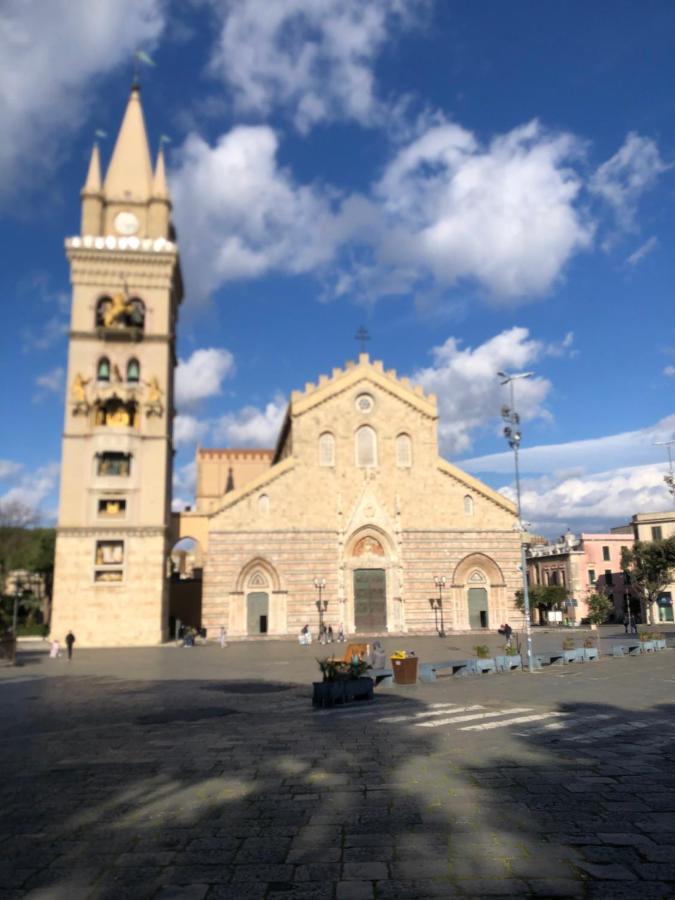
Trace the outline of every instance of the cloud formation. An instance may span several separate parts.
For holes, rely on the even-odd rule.
[[[93,78],[127,62],[138,47],[153,45],[161,33],[164,23],[164,4],[158,0],[55,0],[45,3],[38,0],[6,0],[0,13],[0,116],[5,134],[13,137],[0,143],[0,204],[36,177],[36,166],[44,169],[58,161],[61,138],[70,136],[83,120],[92,99],[90,88]]]
[[[462,348],[459,339],[451,336],[441,345],[432,349],[433,365],[412,372],[411,380],[437,395],[439,414],[439,441],[442,454],[453,455],[469,451],[476,432],[487,427],[492,427],[499,419],[501,406],[508,401],[508,395],[496,373],[501,370],[516,371],[529,367],[543,357],[572,351],[573,335],[567,335],[560,344],[551,345],[531,338],[527,328],[513,327],[475,347]],[[544,403],[552,385],[547,379],[536,376],[518,382],[516,403],[521,419],[550,418]]]
[[[208,398],[220,394],[222,381],[234,373],[234,357],[228,350],[220,348],[209,348],[195,350],[187,360],[179,359],[176,371],[176,404],[181,409],[191,408]]]
[[[41,518],[55,518],[56,514],[55,510],[46,512],[42,511],[42,504],[48,498],[52,497],[57,487],[60,468],[59,462],[52,462],[39,467],[33,471],[26,471],[24,465],[5,460],[0,462],[0,480],[7,480],[11,475],[13,486],[0,495],[0,505],[16,503],[33,511]]]
[[[652,139],[630,132],[619,150],[596,170],[589,183],[590,190],[604,200],[613,209],[619,229],[630,231],[634,229],[638,202],[644,193],[654,186],[659,176],[669,168],[662,160],[658,146]]]
[[[318,123],[338,119],[352,119],[365,126],[380,122],[383,116],[383,105],[377,97],[373,68],[377,57],[396,33],[412,25],[429,5],[427,0],[301,0],[231,0],[225,7],[221,34],[211,62],[211,70],[222,76],[231,91],[238,111],[267,116],[277,107],[288,113],[299,130],[305,132]]]
[[[224,415],[214,423],[213,434],[214,439],[226,446],[241,447],[254,447],[271,448],[275,446],[287,407],[287,401],[285,397],[279,394],[262,409],[254,406],[246,406],[237,412]]]
[[[580,148],[572,135],[550,135],[535,121],[496,138],[484,147],[471,132],[450,123],[432,125],[421,135],[396,151],[370,193],[346,195],[329,186],[299,183],[278,162],[279,140],[268,126],[238,127],[221,136],[213,146],[192,133],[177,154],[172,186],[184,260],[193,297],[202,298],[230,280],[257,278],[272,272],[320,274],[337,295],[346,293],[369,299],[388,294],[409,292],[431,284],[443,290],[465,281],[477,285],[493,302],[509,304],[549,292],[573,255],[590,245],[594,231],[576,204],[582,181],[570,166]]]

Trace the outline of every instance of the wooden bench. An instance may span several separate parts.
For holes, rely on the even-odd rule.
[[[461,660],[427,663],[422,663],[420,667],[419,677],[421,682],[430,683],[437,681],[439,674],[456,675],[461,675],[476,674],[478,670],[475,665],[476,659]]]

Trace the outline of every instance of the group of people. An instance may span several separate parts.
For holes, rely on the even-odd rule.
[[[342,623],[337,627],[337,636],[335,636],[334,631],[331,625],[326,626],[322,623],[319,628],[318,641],[321,644],[333,643],[334,641],[341,642],[345,641],[344,629]],[[312,633],[310,624],[305,624],[299,633],[298,640],[301,645],[308,645],[312,643]]]
[[[627,612],[624,616],[623,621],[624,628],[625,634],[629,634],[629,628],[631,634],[638,634],[638,626],[640,623],[638,616]]]
[[[71,629],[66,636],[65,641],[68,660],[72,660],[73,648],[76,639]],[[61,646],[58,639],[52,639],[50,646],[50,658],[55,659],[61,657]]]

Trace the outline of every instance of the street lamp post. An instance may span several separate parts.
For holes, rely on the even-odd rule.
[[[323,617],[326,610],[328,601],[322,599],[322,593],[326,586],[326,579],[317,577],[314,580],[314,585],[317,590],[319,595],[316,604],[319,615],[319,627],[320,637],[323,632]]]
[[[666,484],[667,489],[675,502],[675,476],[673,470],[672,450],[671,449],[672,445],[675,444],[675,439],[665,441],[655,441],[653,445],[660,446],[666,446],[667,450],[669,465],[669,472],[663,476],[663,479]]]
[[[523,585],[523,594],[528,665],[529,672],[533,672],[533,661],[531,620],[526,562],[526,547],[524,539],[524,526],[522,520],[521,497],[519,465],[519,449],[522,435],[520,428],[520,418],[515,408],[514,381],[531,377],[534,372],[526,372],[514,374],[498,372],[502,385],[509,384],[510,396],[510,406],[503,406],[501,412],[505,424],[503,434],[514,453],[517,503],[517,526],[520,533],[520,550]]]
[[[446,583],[446,576],[434,576],[434,582],[438,590],[438,598],[435,599],[434,609],[438,610],[440,614],[440,628],[438,628],[438,620],[437,623],[438,637],[445,637],[442,595],[443,589]]]

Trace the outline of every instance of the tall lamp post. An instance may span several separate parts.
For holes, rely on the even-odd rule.
[[[323,617],[327,607],[327,600],[322,599],[322,593],[326,586],[326,579],[317,577],[314,580],[314,585],[317,590],[319,595],[316,604],[319,615],[319,625],[320,635],[323,631]]]
[[[654,442],[654,445],[659,446],[666,446],[667,450],[669,465],[669,472],[663,476],[663,479],[669,492],[675,502],[675,476],[673,470],[672,450],[671,449],[672,445],[675,444],[675,439],[665,441],[658,441]]]
[[[519,449],[522,435],[520,428],[520,418],[515,408],[514,384],[516,380],[528,378],[533,376],[534,372],[525,372],[513,374],[498,372],[502,385],[509,384],[510,394],[510,406],[503,406],[501,412],[505,424],[503,434],[514,453],[517,503],[517,526],[520,533],[520,549],[523,584],[523,592],[528,668],[531,674],[533,670],[533,662],[531,620],[526,562],[526,547],[524,539],[524,526],[522,520],[519,461]]]
[[[444,624],[442,593],[444,587],[446,583],[446,576],[434,576],[434,582],[438,590],[438,598],[432,598],[432,607],[440,612],[440,628],[438,628],[438,624],[437,622],[438,637],[445,637]]]

